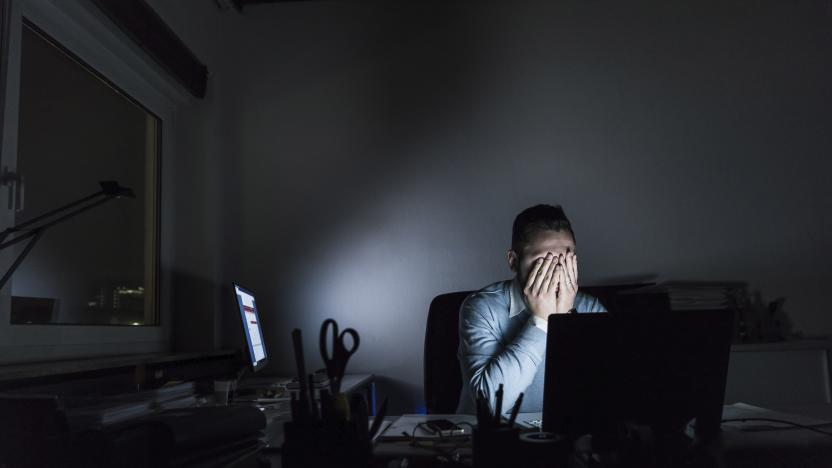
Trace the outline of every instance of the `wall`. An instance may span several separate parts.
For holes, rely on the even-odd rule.
[[[163,210],[171,210],[175,215],[172,239],[162,240],[173,244],[175,253],[171,266],[174,334],[172,347],[176,351],[207,351],[221,348],[221,329],[219,303],[226,304],[231,300],[223,300],[223,284],[221,272],[224,247],[220,241],[222,212],[219,208],[223,194],[224,180],[219,171],[221,158],[226,156],[222,134],[221,112],[225,95],[222,81],[224,73],[223,57],[230,56],[234,48],[218,32],[233,25],[234,17],[223,17],[211,1],[190,0],[173,2],[162,0],[147,1],[209,70],[208,88],[205,99],[194,99],[177,109],[175,121],[169,123],[165,138],[175,138],[175,153],[162,156],[175,159],[173,171],[162,175],[177,181],[174,193],[163,194]]]
[[[621,5],[559,2],[306,2],[255,6],[223,18],[212,32],[224,49],[215,66],[213,121],[188,135],[205,164],[218,164],[212,178],[194,182],[202,191],[181,202],[207,221],[205,236],[184,247],[196,257],[220,247],[218,285],[235,280],[257,292],[274,371],[292,371],[290,329],[302,328],[312,369],[318,366],[316,340],[320,320],[330,316],[362,333],[361,347],[349,369],[382,375],[382,390],[397,394],[394,412],[421,406],[423,336],[428,303],[436,294],[479,287],[510,276],[504,260],[512,219],[522,209],[534,203],[561,203],[576,227],[583,285],[638,279],[740,279],[763,291],[765,299],[783,296],[797,328],[810,335],[832,333],[824,292],[832,274],[823,254],[830,248],[830,192],[825,183],[832,164],[827,157],[832,137],[832,61],[829,5],[820,1],[790,4],[730,2],[684,6],[659,2]],[[232,343],[238,333],[221,292],[215,302],[223,343]]]

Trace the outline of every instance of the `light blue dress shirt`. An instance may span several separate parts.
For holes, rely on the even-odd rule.
[[[478,390],[482,390],[489,399],[493,410],[495,399],[495,393],[500,383],[504,385],[503,402],[502,407],[506,413],[510,411],[520,393],[525,392],[520,412],[542,412],[546,341],[546,332],[536,325],[526,307],[519,281],[515,279],[494,283],[468,296],[462,304],[459,314],[459,343],[458,358],[461,366],[463,386],[460,397],[457,413],[475,413],[475,397]],[[595,298],[578,290],[573,307],[578,312],[606,312],[605,307]]]

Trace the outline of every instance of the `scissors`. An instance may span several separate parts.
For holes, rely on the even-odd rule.
[[[325,365],[330,381],[330,389],[333,396],[340,392],[341,382],[344,375],[347,363],[352,354],[358,349],[360,342],[358,333],[353,328],[348,328],[339,334],[337,322],[333,319],[326,319],[323,323],[321,329],[319,342],[321,355]],[[330,354],[327,348],[327,337],[330,327],[332,330],[332,353]],[[345,344],[345,335],[349,335],[352,339],[352,346],[348,349]]]

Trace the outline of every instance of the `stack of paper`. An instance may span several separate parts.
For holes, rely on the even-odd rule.
[[[111,402],[96,405],[77,408],[66,411],[67,420],[70,426],[77,429],[89,427],[94,427],[105,426],[129,420],[138,417],[150,414],[151,410],[151,401],[139,401],[119,404]]]
[[[671,310],[702,310],[725,309],[734,309],[739,305],[744,304],[746,300],[746,284],[739,282],[689,282],[667,282],[662,285],[667,291],[670,301]]]
[[[195,386],[193,382],[170,382],[160,388],[112,396],[88,397],[65,397],[61,399],[69,424],[75,428],[106,426],[126,421],[137,417],[146,416],[158,410],[189,407],[196,405]]]

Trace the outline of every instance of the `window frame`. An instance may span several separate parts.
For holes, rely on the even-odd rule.
[[[170,179],[175,145],[175,109],[194,100],[88,0],[4,0],[4,28],[0,37],[5,57],[4,77],[0,78],[3,108],[0,165],[16,168],[19,105],[21,36],[24,18],[46,34],[161,120],[157,178],[157,325],[146,326],[72,325],[10,325],[10,294],[11,282],[0,291],[0,364],[123,354],[165,352],[170,350],[172,331],[171,267],[173,258],[172,231],[173,212],[169,208],[175,188]],[[6,190],[3,186],[0,190],[0,211],[8,211],[0,218],[6,227],[14,217],[6,207],[4,195]],[[0,269],[10,264],[13,248],[0,253]]]

